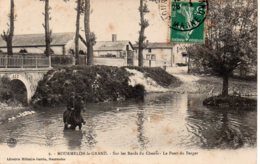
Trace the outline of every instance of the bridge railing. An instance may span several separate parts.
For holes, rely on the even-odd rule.
[[[0,68],[44,68],[51,67],[51,61],[49,57],[35,56],[23,56],[19,55],[11,56],[4,55],[6,56],[0,56]]]

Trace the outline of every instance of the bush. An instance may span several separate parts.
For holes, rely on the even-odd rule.
[[[14,97],[13,93],[11,89],[11,85],[10,85],[11,83],[9,78],[7,77],[4,77],[0,78],[0,101],[2,102],[6,102],[12,100]]]
[[[242,107],[251,107],[256,108],[257,104],[257,100],[248,98],[236,96],[226,96],[218,95],[220,96],[215,96],[208,98],[203,101],[203,105],[217,107],[225,107],[223,108],[230,107],[237,108],[237,107],[241,108]]]
[[[74,66],[70,67],[65,67],[49,71],[39,83],[38,87],[35,94],[32,99],[32,103],[45,106],[52,105],[58,105],[66,103],[70,97],[72,92],[74,92],[78,95],[82,96],[85,102],[103,102],[112,101],[123,100],[131,98],[135,98],[138,90],[138,95],[144,94],[144,87],[133,87],[128,85],[128,78],[130,74],[123,68],[114,67],[108,66]],[[140,96],[143,97],[144,95]]]

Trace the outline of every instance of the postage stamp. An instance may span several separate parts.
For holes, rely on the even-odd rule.
[[[204,41],[204,22],[206,18],[208,9],[208,0],[194,1],[188,0],[190,1],[170,0],[161,0],[159,4],[160,13],[161,17],[168,25],[170,29],[170,40],[173,42],[196,43],[203,43]],[[168,5],[169,7],[166,6]]]

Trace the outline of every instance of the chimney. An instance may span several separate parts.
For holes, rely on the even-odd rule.
[[[118,41],[117,40],[117,35],[116,34],[112,34],[112,42]]]

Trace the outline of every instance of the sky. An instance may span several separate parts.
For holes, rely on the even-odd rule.
[[[113,34],[117,34],[117,40],[129,40],[134,43],[138,40],[139,22],[139,14],[138,10],[139,4],[139,0],[91,0],[91,8],[92,12],[90,20],[91,31],[95,33],[97,37],[97,41],[104,41],[111,40]],[[15,23],[15,34],[21,34],[44,33],[44,30],[42,25],[44,21],[44,17],[42,13],[44,12],[44,2],[37,0],[15,0],[15,12],[17,16]],[[51,14],[52,19],[50,25],[53,33],[64,32],[75,32],[76,5],[75,0],[71,0],[66,3],[61,0],[50,0]],[[161,19],[158,4],[149,2],[148,6],[150,10],[146,17],[149,21],[150,25],[145,32],[148,40],[152,42],[167,42],[169,38],[169,29],[166,23]],[[0,33],[7,29],[6,23],[7,25],[10,4],[10,0],[0,0]],[[81,17],[81,33],[84,34],[83,14]]]

